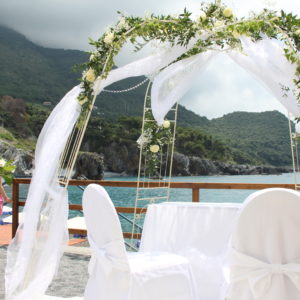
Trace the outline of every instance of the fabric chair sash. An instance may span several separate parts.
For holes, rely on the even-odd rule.
[[[231,279],[230,290],[234,284],[238,282],[247,280],[254,298],[256,300],[264,299],[264,296],[269,289],[271,285],[272,277],[274,274],[287,276],[294,284],[300,292],[300,263],[274,264],[267,263],[256,258],[249,256],[238,251],[234,249],[231,249],[230,262],[230,268],[238,268],[239,272],[235,272],[231,275]],[[232,293],[229,291],[229,295]]]
[[[91,235],[88,235],[88,239],[92,252],[92,257],[89,264],[88,270],[91,275],[98,262],[101,266],[106,276],[110,274],[113,268],[120,270],[120,271],[129,272],[130,269],[127,260],[113,255],[112,253],[115,253],[115,249],[119,249],[123,247],[124,240],[115,240],[110,242],[106,244],[100,248],[99,247],[94,240]]]

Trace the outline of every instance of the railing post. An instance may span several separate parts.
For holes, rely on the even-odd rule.
[[[199,188],[192,188],[192,202],[200,202],[200,192]]]
[[[13,239],[15,235],[18,227],[19,221],[19,183],[17,183],[15,179],[13,179],[12,188],[12,237]]]

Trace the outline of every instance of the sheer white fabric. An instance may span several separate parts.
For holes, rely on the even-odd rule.
[[[85,190],[83,196],[83,207],[88,233],[88,238],[91,246],[92,256],[89,266],[89,279],[86,287],[84,299],[89,300],[107,299],[112,300],[163,300],[196,300],[196,289],[189,263],[184,257],[174,254],[154,252],[138,253],[126,253],[119,220],[113,204],[104,188],[95,184],[91,184]]]
[[[258,78],[271,92],[294,117],[300,116],[300,109],[295,96],[293,92],[296,88],[292,80],[295,78],[296,65],[288,62],[284,55],[283,50],[275,41],[265,38],[261,41],[255,43],[248,38],[242,37],[241,39],[243,46],[243,53],[233,50],[225,52],[243,68]],[[210,59],[217,52],[212,50],[173,64],[168,67],[155,77],[151,93],[152,97],[151,99],[154,118],[161,125],[167,113],[171,108],[189,89],[193,82],[192,78],[197,73],[203,71]],[[290,88],[284,92],[283,88]]]
[[[231,251],[229,251],[230,285],[228,296],[228,300],[280,300],[284,299],[295,300],[300,299],[300,249],[299,232],[300,220],[299,216],[300,206],[300,196],[299,192],[286,189],[274,188],[255,192],[248,197],[242,209],[232,236]]]
[[[6,300],[20,300],[34,299],[35,295],[43,294],[51,282],[62,254],[68,238],[67,228],[68,208],[68,198],[65,190],[58,185],[57,180],[57,171],[59,164],[59,158],[64,149],[67,140],[80,113],[80,105],[76,99],[80,92],[80,88],[77,86],[70,91],[54,109],[44,126],[37,143],[35,158],[35,168],[24,209],[24,217],[19,226],[17,233],[15,237],[9,246],[7,254],[7,265],[5,274],[6,296]]]
[[[233,60],[263,83],[265,86],[284,107],[292,114],[296,117],[300,116],[300,109],[293,91],[295,91],[296,87],[293,81],[295,77],[296,68],[296,64],[292,64],[288,62],[284,55],[283,48],[279,46],[279,42],[266,38],[257,42],[252,42],[250,38],[242,37],[241,39],[244,51],[245,54],[235,51],[229,51],[228,54]],[[284,92],[283,88],[290,88]]]
[[[186,47],[182,46],[176,45],[167,49],[160,50],[157,54],[151,55],[128,64],[122,67],[115,69],[111,71],[106,79],[102,80],[99,78],[95,81],[94,92],[97,95],[107,86],[113,83],[129,77],[146,76],[153,76],[157,73],[163,68],[171,63],[191,48],[192,48],[197,39],[192,39]]]
[[[211,51],[209,52],[201,53],[197,55],[177,62],[171,65],[157,75],[154,80],[151,93],[152,103],[152,107],[153,115],[160,126],[163,122],[165,116],[173,105],[187,92],[192,84],[196,74],[204,70],[211,58],[214,57],[215,53]]]

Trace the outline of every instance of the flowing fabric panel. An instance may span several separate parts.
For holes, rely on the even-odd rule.
[[[196,39],[192,39],[186,47],[177,45],[170,47],[166,50],[159,50],[158,54],[151,55],[128,64],[122,67],[113,70],[109,73],[107,78],[103,80],[99,79],[96,80],[94,88],[94,94],[98,95],[102,89],[109,85],[113,83],[129,77],[146,76],[154,75],[160,71],[163,68],[171,63],[194,46]]]
[[[288,62],[284,55],[283,50],[275,41],[265,38],[261,41],[253,43],[249,38],[243,37],[241,39],[243,46],[243,53],[236,51],[238,50],[227,51],[228,55],[243,68],[258,78],[282,104],[291,113],[296,117],[300,115],[300,109],[295,95],[292,91],[296,88],[293,82],[296,70],[296,65]],[[156,76],[153,83],[151,95],[152,109],[153,114],[158,124],[162,124],[164,118],[173,105],[186,93],[193,83],[193,79],[197,73],[202,72],[210,60],[216,54],[211,51],[207,51],[190,58],[183,60],[169,66]],[[283,91],[282,87],[288,87],[290,91]]]
[[[285,58],[283,50],[278,43],[268,38],[264,38],[263,40],[256,42],[252,42],[250,38],[243,37],[241,38],[243,49],[245,54],[233,50],[227,53],[236,63],[260,80],[282,105],[291,113],[296,117],[300,116],[300,109],[295,95],[293,92],[296,88],[293,82],[296,70],[296,64],[292,64]],[[282,91],[283,86],[289,88],[289,91]]]
[[[171,65],[165,69],[155,77],[152,87],[151,96],[151,101],[153,115],[160,126],[163,122],[165,116],[172,107],[190,88],[193,83],[196,74],[204,70],[204,69],[208,64],[210,60],[216,53],[208,50],[207,52],[198,54],[198,55],[179,61]]]
[[[35,168],[24,209],[24,220],[20,224],[17,233],[15,237],[9,246],[7,254],[7,265],[5,274],[6,296],[6,300],[23,300],[34,299],[35,295],[43,294],[51,282],[56,270],[68,238],[67,224],[68,212],[68,199],[66,190],[58,185],[57,173],[59,165],[59,160],[71,132],[81,111],[81,107],[76,99],[80,92],[80,87],[76,86],[67,94],[55,108],[46,122],[39,137],[36,148],[35,157]]]

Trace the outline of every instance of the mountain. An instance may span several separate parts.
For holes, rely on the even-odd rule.
[[[44,101],[58,102],[61,98],[70,88],[78,83],[77,79],[81,74],[70,71],[73,65],[82,63],[87,60],[87,55],[83,52],[75,50],[70,50],[50,49],[38,46],[29,41],[23,36],[10,29],[0,26],[0,95],[9,95],[13,97],[20,98],[30,101],[40,103]]]
[[[265,164],[279,166],[290,165],[292,160],[291,155],[291,148],[290,144],[288,120],[284,115],[277,111],[268,111],[259,113],[249,112],[236,112],[228,114],[222,117],[211,120],[206,128],[207,131],[224,142],[228,146],[236,150],[233,154],[234,160],[240,163],[244,163]]]
[[[50,49],[36,45],[28,40],[23,35],[0,25],[0,96],[8,95],[17,98],[21,98],[30,102],[41,103],[49,101],[55,104],[74,86],[78,84],[81,76],[80,72],[73,72],[71,67],[82,64],[88,60],[88,56],[85,52],[74,50]],[[147,87],[147,83],[138,88],[126,93],[112,93],[104,92],[97,98],[96,105],[99,109],[97,112],[99,116],[109,119],[117,119],[120,115],[135,116],[142,116],[144,96]],[[193,126],[205,123],[208,119],[199,116],[181,106],[179,109],[180,118],[179,125],[186,126]],[[109,90],[123,90],[136,85],[145,79],[145,77],[138,77],[122,80],[108,87]]]
[[[75,72],[71,71],[73,66],[85,62],[88,58],[87,54],[81,51],[73,50],[49,49],[34,44],[18,33],[10,29],[0,26],[0,96],[9,95],[15,100],[3,101],[0,113],[0,125],[5,127],[9,126],[20,138],[25,139],[29,136],[36,137],[49,111],[71,88],[79,82],[80,71]],[[282,166],[291,164],[290,150],[287,119],[277,111],[260,113],[237,112],[212,120],[200,116],[179,105],[177,127],[185,127],[191,130],[178,130],[178,137],[177,148],[182,150],[188,155],[204,155],[217,160],[225,160],[245,164],[264,164]],[[129,92],[123,93],[115,93],[103,92],[97,99],[93,117],[107,120],[110,124],[117,123],[117,119],[124,115],[128,117],[142,116],[144,97],[147,86],[147,83]],[[106,88],[110,90],[123,90],[134,86],[143,81],[144,77],[124,79]],[[7,115],[10,109],[14,120],[19,120],[12,125]],[[41,106],[45,100],[54,103],[49,108]],[[98,127],[96,126],[93,133],[93,138],[96,138]],[[25,106],[30,103],[35,103],[41,107]]]

